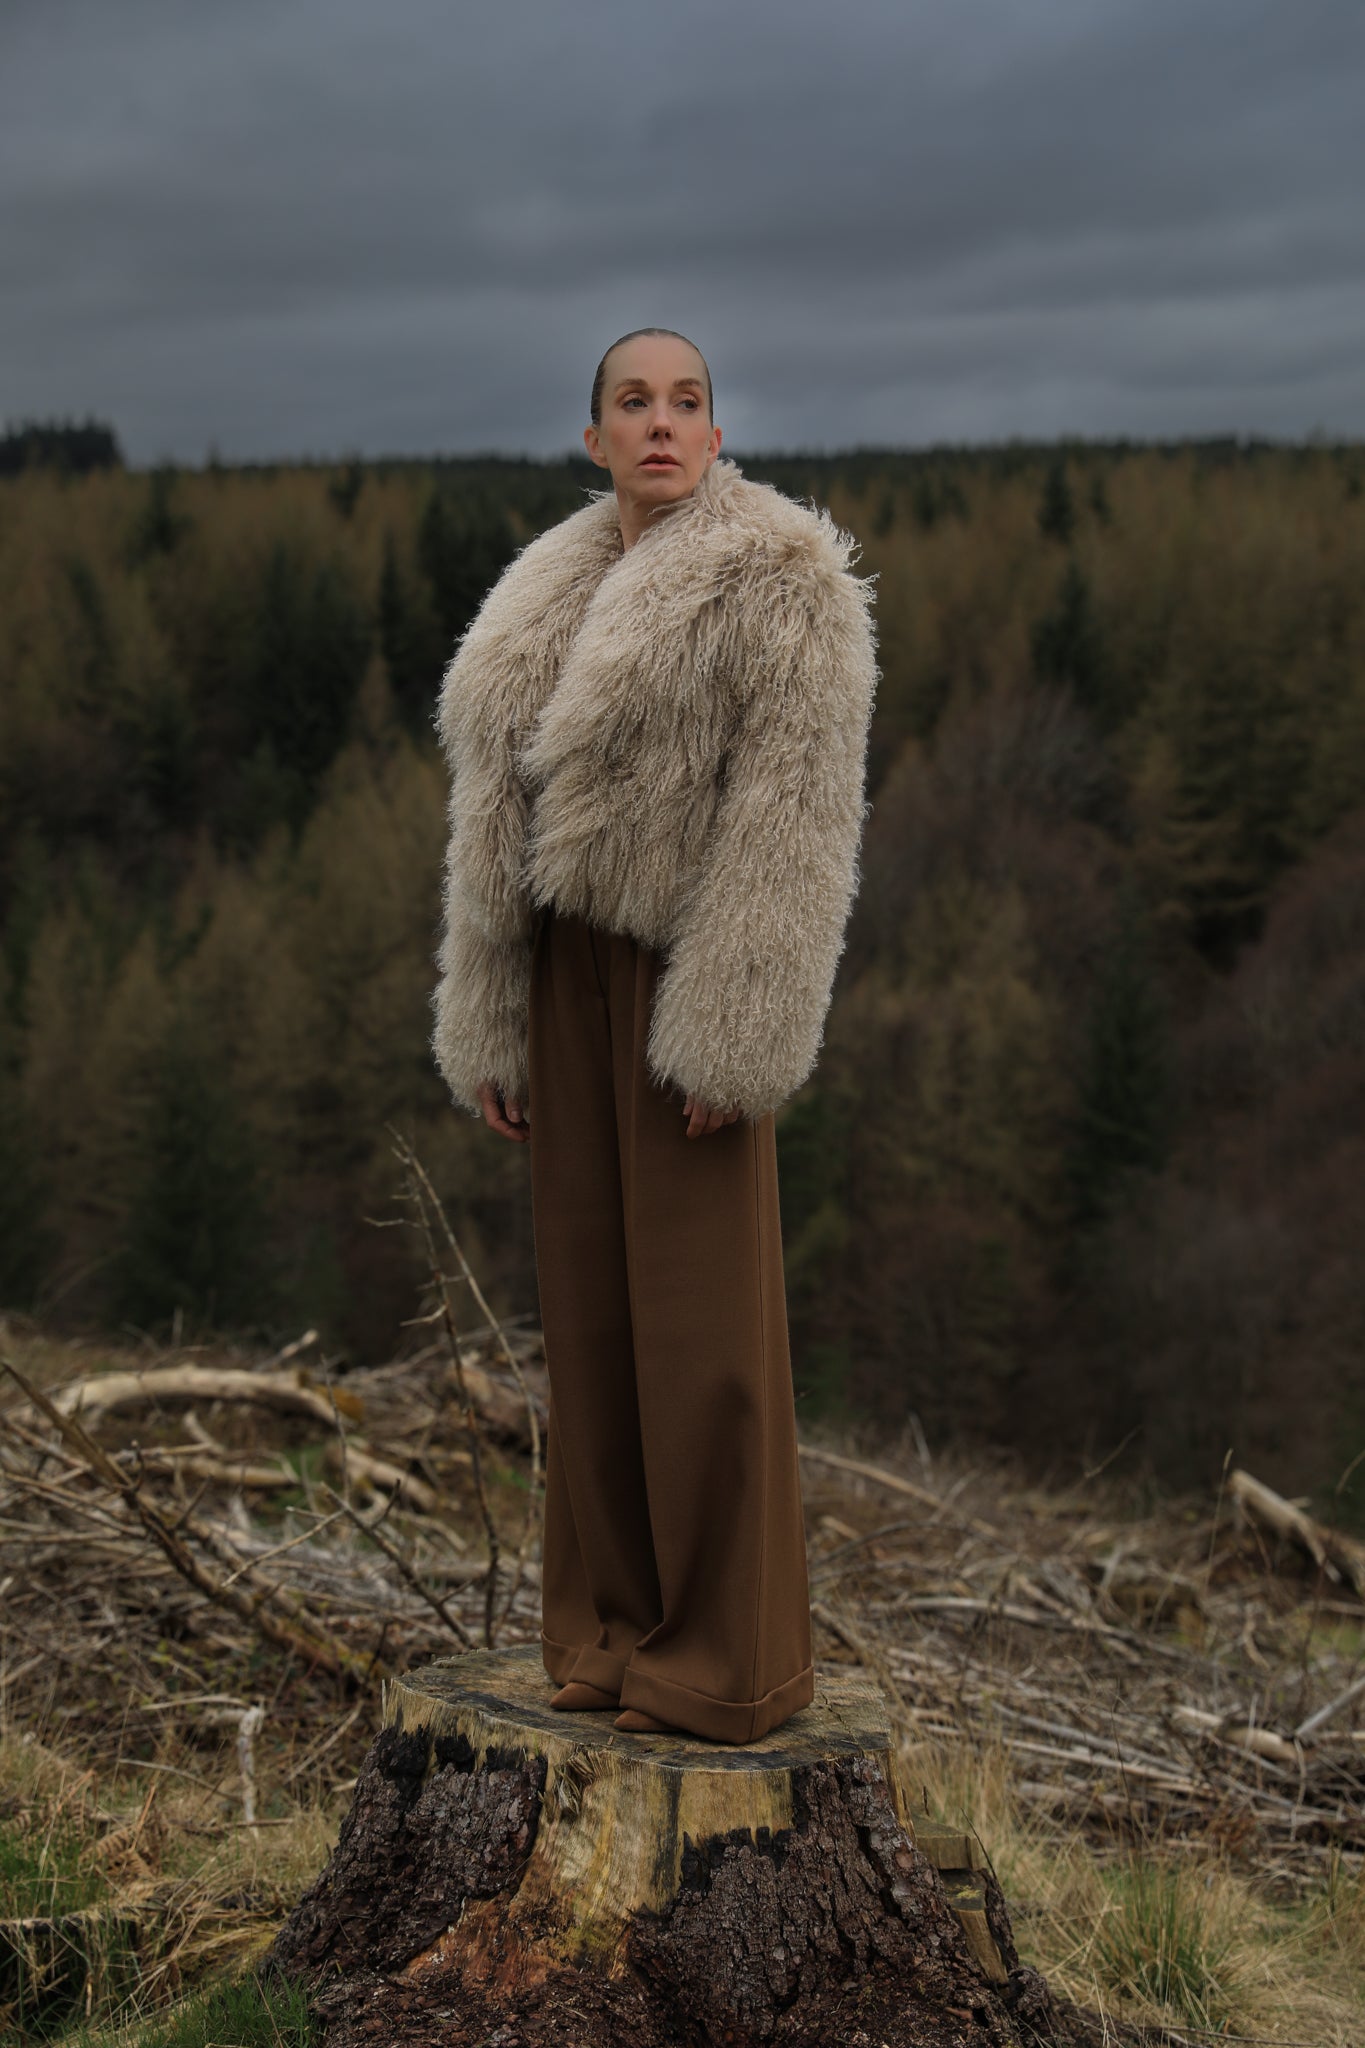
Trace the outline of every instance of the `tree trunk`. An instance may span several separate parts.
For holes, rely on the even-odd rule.
[[[330,1863],[276,1938],[270,1964],[309,1983],[329,2048],[367,2041],[500,2048],[555,2042],[603,2048],[736,2048],[772,2043],[787,2048],[935,2048],[1080,2040],[1036,1973],[1019,1966],[1000,1889],[962,1835],[914,1824],[896,1774],[882,1695],[870,1682],[827,1666],[813,1704],[757,1743],[732,1747],[679,1735],[624,1735],[608,1713],[564,1713],[548,1708],[550,1687],[535,1646],[462,1655],[386,1684],[382,1720]]]

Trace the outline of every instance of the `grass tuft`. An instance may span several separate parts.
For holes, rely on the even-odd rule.
[[[81,1816],[61,1813],[28,1826],[16,1820],[0,1822],[0,1921],[69,1914],[96,1902],[103,1889],[101,1874],[89,1868],[83,1857],[88,1841]]]
[[[266,1982],[250,1976],[215,1987],[149,2026],[144,2023],[137,2036],[137,2048],[301,2048],[311,2048],[316,2038],[303,1992],[283,1979],[273,1978]]]
[[[250,1975],[213,1986],[154,2018],[140,2017],[127,2029],[93,2031],[82,2023],[50,2039],[61,2048],[313,2048],[317,2038],[302,1990],[286,1981],[272,1976],[267,1982]],[[22,2029],[16,2033],[0,2032],[0,2048],[26,2048],[38,2038]]]
[[[1161,2009],[1163,2015],[1201,2029],[1225,2030],[1238,2012],[1238,1972],[1232,1937],[1218,1926],[1209,1891],[1197,1872],[1133,1856],[1103,1876],[1110,1900],[1096,1931],[1091,1961],[1101,1982],[1118,1996]]]

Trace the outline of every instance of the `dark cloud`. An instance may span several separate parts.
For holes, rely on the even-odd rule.
[[[709,354],[730,447],[832,446],[1040,433],[1365,432],[1364,12],[1351,0],[869,0],[708,0],[676,9],[604,0],[503,0],[493,9],[441,0],[199,0],[12,0],[0,17],[0,275],[5,280],[0,410],[10,416],[93,411],[115,421],[134,460],[318,453],[490,448],[551,452],[577,444],[596,357],[617,332],[653,321],[691,332]]]

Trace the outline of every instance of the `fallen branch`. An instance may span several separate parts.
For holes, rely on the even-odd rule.
[[[423,1513],[432,1514],[441,1502],[435,1489],[415,1474],[350,1439],[345,1447],[345,1466],[351,1477],[370,1489],[396,1495],[409,1501]],[[342,1459],[340,1446],[333,1440],[327,1447],[327,1462],[334,1470],[341,1471]]]
[[[236,1459],[230,1452],[218,1457],[193,1446],[156,1447],[140,1453],[145,1471],[154,1473],[183,1476],[230,1488],[267,1491],[298,1487],[298,1472],[282,1458],[271,1463],[255,1462],[246,1454]]]
[[[1305,1719],[1295,1731],[1295,1741],[1302,1742],[1307,1740],[1365,1692],[1365,1676],[1361,1676],[1342,1693],[1319,1708]],[[1354,1739],[1362,1739],[1359,1730]]]
[[[374,1542],[394,1566],[406,1585],[423,1600],[464,1647],[473,1647],[472,1638],[461,1622],[449,1612],[444,1603],[418,1576],[399,1550],[389,1542],[379,1529],[378,1520],[368,1522],[361,1516],[331,1488],[326,1489],[338,1503],[338,1511],[346,1517],[358,1531]]]
[[[244,1586],[218,1579],[187,1546],[179,1533],[183,1528],[199,1540],[211,1544],[213,1535],[186,1513],[173,1524],[145,1495],[138,1477],[115,1462],[72,1416],[65,1415],[43,1391],[30,1383],[8,1357],[0,1356],[0,1362],[35,1408],[53,1424],[66,1447],[82,1459],[91,1475],[120,1497],[177,1572],[210,1602],[225,1604],[275,1644],[356,1684],[387,1673],[374,1660],[360,1656],[338,1641],[302,1609],[302,1604],[277,1585],[256,1586],[255,1595]]]
[[[808,1460],[873,1482],[889,1490],[897,1492],[934,1510],[936,1514],[951,1514],[956,1521],[978,1533],[999,1542],[1002,1533],[997,1527],[975,1517],[957,1515],[949,1504],[929,1490],[887,1469],[831,1451],[798,1443],[799,1456]]]
[[[1301,1768],[1303,1757],[1298,1743],[1271,1730],[1235,1720],[1186,1705],[1176,1705],[1172,1711],[1176,1719],[1200,1731],[1205,1731],[1219,1741],[1294,1770]]]
[[[311,1383],[301,1369],[283,1373],[260,1373],[240,1368],[179,1365],[90,1376],[63,1388],[51,1397],[51,1404],[60,1415],[108,1413],[155,1403],[227,1401],[255,1405],[278,1412],[304,1414],[333,1427],[339,1414],[352,1422],[363,1418],[362,1404],[350,1394],[325,1390]]]
[[[1347,1581],[1357,1594],[1365,1596],[1365,1545],[1323,1526],[1304,1511],[1240,1468],[1229,1475],[1228,1492],[1247,1519],[1257,1522],[1304,1550],[1315,1565],[1336,1583]]]

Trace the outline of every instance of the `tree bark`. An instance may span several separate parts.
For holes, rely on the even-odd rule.
[[[385,1685],[382,1727],[360,1776],[334,1855],[275,1941],[270,1966],[309,1983],[329,2048],[372,2040],[508,2048],[567,2042],[598,2048],[748,2048],[771,2043],[787,2048],[966,2048],[1082,2039],[1035,1972],[1019,1966],[1000,1889],[965,1837],[922,1823],[920,1843],[898,1778],[881,1693],[869,1681],[828,1667],[813,1704],[757,1743],[729,1747],[680,1735],[624,1735],[607,1714],[555,1712],[537,1649],[469,1652]]]

